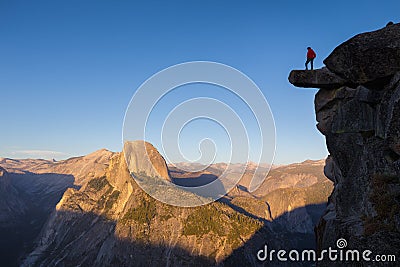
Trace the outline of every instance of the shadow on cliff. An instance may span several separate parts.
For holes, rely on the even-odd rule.
[[[290,231],[289,229],[294,227],[296,225],[289,225],[290,219],[295,217],[304,216],[305,211],[310,215],[312,222],[312,229],[316,226],[326,207],[327,203],[312,204],[297,208],[289,212],[286,212],[275,218],[271,221],[266,221],[263,228],[259,230],[248,240],[241,246],[235,250],[222,262],[224,266],[315,266],[315,262],[308,261],[302,262],[295,262],[291,261],[283,262],[278,261],[275,254],[272,262],[268,260],[262,262],[257,259],[257,252],[262,249],[267,245],[268,251],[275,250],[275,252],[282,249],[288,252],[294,249],[301,253],[302,250],[312,250],[316,251],[316,240],[314,232],[303,232]],[[265,221],[265,219],[257,218],[261,221]],[[285,255],[287,258],[288,254]]]
[[[233,209],[234,210],[240,213],[249,217],[260,221],[265,224],[267,224],[271,223],[271,222],[252,213],[247,211],[242,207],[239,206],[232,203],[232,199],[226,198],[228,197],[222,197],[224,198],[220,198],[218,201],[227,205]]]
[[[289,233],[285,228],[278,225],[274,226],[274,222],[265,222],[263,227],[256,231],[249,240],[220,262],[215,262],[215,259],[202,255],[193,255],[192,251],[177,245],[172,246],[165,243],[159,243],[155,244],[148,241],[151,236],[152,230],[150,226],[142,228],[142,231],[136,231],[133,238],[130,233],[122,232],[127,238],[120,238],[116,229],[117,222],[102,215],[92,213],[64,212],[58,212],[57,218],[69,218],[65,221],[54,221],[46,224],[53,230],[58,230],[57,234],[49,239],[54,241],[49,243],[50,245],[41,251],[34,251],[23,266],[38,262],[43,266],[55,266],[61,258],[63,265],[68,266],[259,266],[263,264],[273,266],[283,266],[278,262],[261,262],[257,260],[256,254],[266,243],[270,249],[284,249],[288,251],[292,249],[316,249],[314,233]],[[278,221],[294,215],[299,211],[293,210],[274,219]],[[321,209],[324,204],[319,204],[298,208],[300,209]],[[296,264],[291,262],[291,266],[308,266],[313,265],[309,262]],[[59,227],[61,223],[64,223],[63,227]]]
[[[220,196],[229,190],[224,186],[219,177],[213,174],[199,174],[201,175],[182,178],[172,177],[172,181],[175,185],[187,187],[186,191],[199,195],[206,198],[215,198],[216,196]],[[207,187],[202,187],[210,183],[214,183],[211,188]]]
[[[25,212],[20,216],[10,225],[4,227],[0,226],[0,266],[18,266],[19,259],[29,253],[33,248],[35,238],[39,235],[40,231],[53,210],[62,197],[67,188],[73,187],[79,189],[74,183],[75,179],[72,175],[52,173],[36,174],[27,171],[23,173],[9,173],[12,184],[17,191],[19,197],[22,201],[24,206]]]
[[[143,227],[142,231],[135,232],[135,238],[128,233],[129,238],[120,238],[116,229],[117,221],[109,219],[103,215],[92,213],[82,213],[66,211],[59,211],[55,220],[46,222],[47,229],[51,229],[50,234],[45,236],[49,246],[34,251],[22,264],[22,266],[31,266],[37,264],[41,266],[56,266],[61,263],[64,266],[166,266],[167,262],[172,266],[208,266],[213,265],[213,261],[204,256],[193,255],[188,251],[178,246],[170,246],[167,244],[151,244],[148,240],[151,235],[151,228]],[[56,228],[59,231],[53,232]]]
[[[196,187],[205,185],[214,181],[218,179],[218,176],[211,174],[202,174],[196,177],[180,178],[172,178],[173,183],[180,186],[191,187]]]

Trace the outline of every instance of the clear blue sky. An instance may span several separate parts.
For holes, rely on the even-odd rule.
[[[90,1],[30,1],[0,0],[0,112],[1,116],[0,145],[0,157],[54,157],[60,159],[67,157],[86,154],[103,147],[115,151],[121,151],[121,135],[124,112],[135,90],[151,75],[169,66],[187,61],[204,60],[220,62],[241,70],[258,84],[269,103],[276,122],[277,146],[275,163],[280,164],[327,157],[323,136],[317,131],[313,103],[315,89],[296,89],[288,83],[287,77],[291,69],[303,68],[307,46],[312,46],[317,52],[316,67],[322,67],[322,62],[336,46],[358,33],[382,28],[389,20],[399,22],[400,1],[177,1]]]

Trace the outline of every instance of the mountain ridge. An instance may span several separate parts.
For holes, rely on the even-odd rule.
[[[317,215],[308,208],[293,204],[302,196],[297,192],[290,198],[284,197],[290,192],[285,190],[276,196],[264,199],[251,195],[244,189],[230,193],[219,202],[195,208],[181,208],[169,206],[154,200],[142,191],[130,174],[122,153],[118,152],[110,154],[104,150],[106,157],[99,161],[96,151],[88,156],[71,158],[61,162],[29,162],[33,165],[28,167],[27,162],[12,163],[8,162],[8,167],[13,170],[14,182],[27,179],[40,190],[33,190],[20,186],[19,190],[27,189],[31,199],[37,199],[53,205],[45,205],[44,218],[48,218],[43,225],[39,238],[33,249],[25,259],[23,265],[52,265],[60,261],[75,265],[84,263],[99,266],[110,264],[132,265],[131,258],[121,254],[124,251],[136,251],[133,255],[138,256],[138,249],[142,255],[153,255],[149,248],[159,252],[162,257],[149,256],[138,261],[146,265],[150,261],[154,263],[163,264],[167,263],[181,265],[205,263],[209,265],[221,264],[238,253],[252,261],[256,260],[254,253],[247,255],[251,251],[262,245],[263,236],[267,233],[269,243],[276,247],[282,247],[288,242],[293,246],[299,246],[298,241],[281,241],[275,236],[284,233],[289,236],[303,234],[311,247],[313,243],[313,223]],[[48,191],[53,179],[69,179],[65,187],[57,187],[59,199],[52,197],[54,190]],[[303,173],[302,164],[290,166],[291,173]],[[76,170],[87,163],[91,168],[85,168],[86,174]],[[72,248],[72,243],[81,248],[88,247],[83,252]],[[59,170],[65,174],[45,173],[45,166],[49,172]],[[33,173],[18,167],[23,166],[32,171],[37,171],[42,173]],[[308,162],[307,168],[314,168],[315,162]],[[92,168],[102,167],[94,176]],[[74,165],[78,166],[69,170],[63,169]],[[50,192],[45,194],[35,195],[35,192]],[[82,238],[89,238],[90,242],[82,242]],[[74,178],[74,174],[82,175],[79,179]],[[96,235],[89,229],[98,229]],[[175,229],[175,232],[169,232],[165,229]],[[48,186],[44,186],[44,182],[48,182]],[[285,216],[286,212],[293,216]],[[68,249],[61,250],[65,245]],[[48,197],[54,202],[48,202]],[[104,160],[109,157],[108,163]],[[319,173],[323,171],[318,167]],[[274,218],[270,215],[272,210]]]

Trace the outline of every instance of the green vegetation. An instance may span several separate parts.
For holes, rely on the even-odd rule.
[[[103,210],[104,208],[105,213],[109,212],[112,208],[116,201],[117,201],[120,194],[120,191],[114,189],[107,180],[105,176],[101,176],[103,177],[95,178],[93,179],[88,182],[88,186],[86,187],[90,190],[93,190],[97,192],[101,191],[101,197],[98,199],[97,204],[97,209],[99,210]]]
[[[230,243],[239,245],[241,241],[240,237],[253,233],[262,227],[262,223],[256,220],[234,211],[228,212],[224,212],[224,207],[216,207],[213,203],[205,206],[197,207],[195,211],[188,216],[184,224],[183,235],[194,235],[200,237],[211,232],[219,236],[227,236]]]
[[[255,219],[248,217],[245,215],[238,212],[234,212],[228,215],[233,226],[237,227],[237,230],[241,233],[258,230],[263,224],[263,223]]]
[[[166,205],[164,205],[162,210],[160,211],[159,216],[160,221],[166,221],[171,218],[173,217],[173,210],[172,206]]]
[[[156,216],[157,209],[156,211],[156,205],[155,200],[154,200],[150,198],[148,200],[144,199],[140,202],[138,206],[129,209],[122,219],[123,222],[134,221],[135,221],[142,224],[150,224],[151,220]]]
[[[106,211],[110,210],[113,206],[114,204],[117,200],[120,194],[120,191],[116,190],[114,191],[113,191],[111,195],[108,198],[105,204],[105,209]]]
[[[368,217],[364,218],[365,235],[371,235],[377,232],[388,231],[396,231],[395,216],[400,213],[400,202],[399,204],[400,196],[400,188],[399,177],[391,175],[383,174],[377,174],[372,177],[372,188],[371,199],[373,203],[375,211],[377,212],[377,216],[373,217]]]
[[[100,209],[100,210],[104,208],[109,195],[110,195],[113,190],[113,187],[109,186],[105,193],[101,196],[97,203],[97,208]]]
[[[219,235],[224,235],[223,228],[223,223],[220,217],[221,213],[214,206],[210,205],[205,205],[207,206],[202,206],[198,208],[192,213],[188,216],[184,224],[183,235],[192,235],[201,236],[208,233],[212,231],[213,232]]]
[[[237,212],[236,212],[229,215],[230,221],[232,228],[232,229],[228,234],[227,238],[227,242],[233,246],[231,247],[237,247],[241,244],[242,240],[242,236],[245,236],[249,234],[253,234],[263,226],[263,223],[255,219],[253,219],[242,214]]]
[[[164,186],[167,184],[166,183],[163,178],[157,177],[153,177],[147,176],[144,172],[136,173],[132,172],[131,175],[133,175],[134,178],[135,176],[135,181],[147,192],[151,194],[151,192],[158,190],[159,186]]]
[[[230,202],[234,205],[245,210],[247,212],[259,218],[265,218],[267,205],[266,205],[265,201],[260,200],[258,199],[254,199],[246,197],[244,197],[238,196],[240,197],[236,197]]]
[[[103,177],[91,179],[88,183],[88,187],[90,188],[98,191],[102,189],[107,185],[109,185],[109,184],[105,176],[101,176]]]

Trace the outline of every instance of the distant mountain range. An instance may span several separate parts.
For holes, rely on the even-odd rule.
[[[0,262],[6,266],[54,266],[59,264],[69,266],[148,266],[169,265],[174,266],[197,265],[205,266],[216,265],[248,265],[255,261],[258,249],[266,243],[277,249],[283,247],[315,247],[314,234],[314,225],[324,209],[333,184],[323,175],[323,161],[310,161],[273,168],[265,181],[255,193],[247,192],[248,180],[257,165],[249,164],[245,174],[237,187],[217,202],[194,208],[185,208],[170,206],[157,201],[146,194],[129,174],[123,153],[112,153],[104,149],[82,157],[77,157],[57,162],[31,159],[24,160],[0,159],[0,189],[2,193],[0,197],[0,225],[1,243]],[[168,172],[174,183],[201,183],[216,179],[227,165],[223,163],[215,164],[199,172],[191,173],[180,169],[182,163],[172,166],[160,166]],[[141,162],[140,153],[130,160]],[[137,166],[142,171],[146,171],[144,164]],[[241,168],[239,164],[230,170],[234,175],[236,167]],[[160,156],[154,146],[154,155]],[[185,165],[186,171],[190,165]]]

